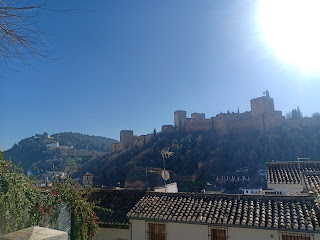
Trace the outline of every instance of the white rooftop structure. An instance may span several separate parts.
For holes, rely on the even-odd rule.
[[[33,226],[35,227],[31,227],[17,231],[4,235],[0,236],[0,240],[51,240],[68,240],[68,233],[66,232],[41,227]]]

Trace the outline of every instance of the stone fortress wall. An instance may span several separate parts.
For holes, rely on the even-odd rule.
[[[257,131],[261,133],[265,132],[267,130],[279,125],[283,123],[284,119],[281,111],[274,111],[274,101],[270,96],[268,91],[266,91],[266,95],[261,97],[257,98],[251,100],[251,111],[243,113],[229,113],[219,114],[214,117],[206,119],[204,113],[195,113],[191,114],[191,118],[186,118],[186,111],[175,111],[174,116],[175,127],[176,131],[208,131],[212,130],[216,132],[219,136],[223,136],[230,133],[241,133],[251,131]]]
[[[112,148],[112,152],[116,152],[120,151],[125,150],[133,146],[137,146],[140,147],[144,145],[144,144],[148,142],[153,138],[153,134],[143,135],[138,136],[134,135],[133,134],[133,130],[121,130],[120,133],[120,142],[118,143],[113,143]]]
[[[186,111],[179,110],[174,112],[174,125],[162,125],[162,133],[168,133],[176,131],[180,132],[203,131],[214,131],[220,138],[230,133],[239,134],[250,132],[257,132],[261,133],[285,123],[289,125],[298,125],[302,127],[311,127],[320,126],[319,117],[306,118],[285,120],[285,116],[282,116],[282,112],[274,109],[274,100],[270,96],[267,90],[265,95],[251,100],[251,110],[243,113],[222,113],[210,118],[205,118],[205,113],[192,113],[191,118],[187,118]],[[138,136],[133,136],[133,130],[122,130],[120,133],[120,143],[113,144],[112,148],[112,152],[124,150],[132,146],[141,146],[152,139],[153,134]]]

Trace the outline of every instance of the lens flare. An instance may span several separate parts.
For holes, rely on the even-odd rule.
[[[258,18],[259,28],[266,43],[273,51],[276,56],[289,64],[299,68],[305,72],[312,72],[320,70],[320,0],[260,0],[258,7]]]

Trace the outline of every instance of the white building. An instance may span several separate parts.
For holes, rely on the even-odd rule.
[[[52,142],[54,143],[46,144],[46,148],[48,149],[52,149],[60,147],[59,146],[59,142]]]
[[[245,240],[249,239],[274,240],[320,240],[320,231],[318,215],[319,207],[316,203],[314,198],[310,197],[268,196],[254,196],[232,195],[215,194],[211,195],[199,194],[172,194],[148,193],[135,205],[127,215],[130,220],[130,240],[177,240],[181,239],[186,240]]]
[[[156,187],[154,188],[154,192],[158,192],[171,193],[178,193],[178,189],[177,184],[175,181],[174,183],[166,184],[165,186],[161,187]]]
[[[267,177],[267,183],[268,189],[271,189],[282,194],[293,194],[311,191],[318,193],[319,190],[320,163],[319,161],[305,161],[301,162],[295,161],[289,162],[270,162],[266,163]]]
[[[262,187],[249,187],[247,188],[240,188],[239,190],[243,191],[242,192],[242,194],[247,195],[264,195],[264,190],[263,192]]]

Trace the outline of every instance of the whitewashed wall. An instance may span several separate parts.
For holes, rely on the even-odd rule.
[[[210,226],[206,225],[191,224],[183,223],[166,223],[166,240],[210,240],[209,236]],[[282,231],[275,230],[261,229],[250,228],[228,227],[227,232],[228,240],[246,240],[250,239],[255,240],[281,240]],[[131,236],[130,240],[147,240],[146,229],[146,221],[138,220],[131,220]],[[320,233],[313,233],[311,239],[312,240],[320,240]],[[296,232],[290,232],[285,231],[288,233],[298,233]],[[305,233],[301,232],[301,234],[311,234],[309,233]]]
[[[303,191],[303,187],[302,184],[274,184],[268,183],[268,189],[272,189],[276,191],[281,192],[283,194],[300,193]]]
[[[96,234],[94,239],[97,240],[128,240],[129,238],[129,229],[125,229],[109,228],[100,228]]]

